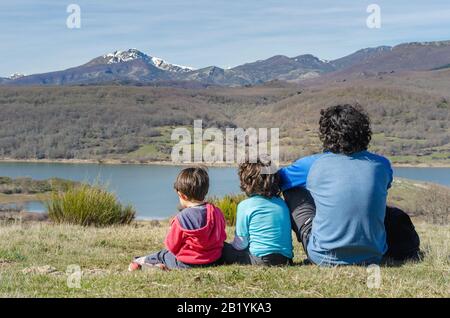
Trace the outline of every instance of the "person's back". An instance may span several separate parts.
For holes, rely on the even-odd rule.
[[[346,105],[333,106],[321,111],[321,117],[319,121],[319,136],[323,144],[323,153],[300,159],[290,166],[280,170],[281,188],[291,211],[294,229],[310,260],[319,265],[362,264],[379,263],[387,250],[385,221],[387,192],[392,182],[392,169],[389,161],[385,158],[367,151],[371,138],[370,120],[367,114],[358,106]]]
[[[171,222],[171,229],[166,238],[165,243],[166,247],[175,255],[178,260],[184,263],[194,265],[209,264],[214,262],[220,258],[224,242],[226,238],[225,225],[225,220],[221,210],[212,204],[208,203],[204,203],[199,205],[183,209]]]
[[[181,269],[203,266],[210,266],[218,264],[221,257],[223,245],[226,238],[226,222],[221,210],[212,204],[205,202],[205,198],[209,189],[209,177],[206,169],[201,167],[189,167],[182,170],[178,175],[174,184],[174,189],[176,190],[182,210],[171,220],[169,231],[164,242],[166,248],[158,252],[145,256],[135,258],[128,267],[130,271],[142,269],[143,266],[156,266],[161,268],[174,269],[176,268]]]
[[[350,155],[328,153],[321,156],[312,164],[307,178],[306,187],[313,197],[316,205],[316,216],[313,221],[311,237],[308,244],[308,251],[310,259],[314,262],[320,264],[348,264],[375,263],[379,262],[387,249],[384,222],[386,206],[387,190],[391,181],[391,171],[389,162],[383,157],[364,151]]]
[[[284,201],[279,197],[267,198],[259,195],[255,195],[243,201],[239,204],[237,209],[238,219],[236,226],[236,235],[243,237],[248,237],[248,243],[251,254],[260,257],[272,254],[280,254],[289,259],[293,257],[292,252],[292,239],[290,231],[291,227],[289,211]]]
[[[290,213],[289,209],[284,200],[280,198],[279,177],[277,173],[271,174],[264,171],[271,166],[270,162],[263,162],[259,159],[256,163],[246,162],[239,165],[238,171],[241,190],[249,197],[239,203],[237,209],[235,237],[231,244],[225,243],[223,251],[223,261],[227,264],[243,264],[277,266],[278,265],[288,265],[292,263],[293,254]]]

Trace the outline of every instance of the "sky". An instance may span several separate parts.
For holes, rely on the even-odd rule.
[[[165,59],[169,62],[198,68],[214,65],[225,68],[235,66],[280,54],[292,57],[304,54],[313,54],[323,59],[335,59],[349,54],[362,48],[384,45],[396,45],[404,42],[450,40],[450,0],[369,0],[317,0],[313,1],[293,0],[128,0],[124,1],[106,0],[0,0],[0,77],[6,77],[13,73],[33,74],[64,69],[83,64],[96,57],[117,50],[136,48],[147,54]],[[73,3],[81,8],[81,28],[67,28],[66,21],[68,17],[67,6]],[[381,28],[368,28],[366,21],[369,15],[366,8],[371,4],[378,4],[381,10]]]

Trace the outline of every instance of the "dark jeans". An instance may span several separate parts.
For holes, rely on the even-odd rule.
[[[292,260],[280,254],[272,254],[260,257],[255,256],[250,253],[249,249],[241,250],[237,250],[230,244],[225,242],[222,252],[222,262],[225,264],[257,265],[272,266],[292,265]]]
[[[166,249],[162,249],[161,251],[151,254],[145,257],[145,263],[152,264],[152,265],[157,264],[163,264],[169,269],[183,269],[205,267],[217,265],[220,263],[216,262],[209,264],[190,264],[184,263],[176,259],[176,256],[171,252]]]
[[[309,191],[300,187],[297,187],[290,189],[283,192],[284,199],[288,206],[291,213],[291,220],[292,228],[298,240],[302,245],[305,252],[307,255],[307,246],[311,234],[312,222],[316,214],[316,209],[314,201]]]

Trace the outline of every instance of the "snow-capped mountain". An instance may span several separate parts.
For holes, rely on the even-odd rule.
[[[60,71],[26,76],[12,80],[0,82],[4,84],[25,85],[68,85],[118,83],[124,84],[133,83],[148,83],[177,81],[185,74],[192,72],[194,68],[169,63],[160,58],[150,56],[136,49],[129,49],[124,51],[116,51],[102,55],[93,59],[87,63],[76,67]]]
[[[407,43],[392,47],[384,46],[363,49],[339,59],[328,61],[309,54],[292,57],[277,55],[270,58],[225,69],[215,66],[210,66],[198,69],[170,63],[160,58],[148,55],[136,49],[131,49],[104,54],[82,65],[61,71],[23,76],[19,74],[14,74],[9,78],[0,78],[0,85],[94,85],[117,83],[125,85],[134,84],[180,85],[179,83],[205,86],[212,85],[237,86],[257,84],[275,80],[288,81],[299,81],[319,77],[325,80],[330,79],[334,81],[351,75],[387,73],[391,74],[400,71],[426,71],[450,66],[450,40],[440,42]]]
[[[129,49],[125,51],[118,50],[104,55],[99,60],[95,59],[97,63],[100,62],[102,58],[106,64],[114,64],[133,61],[137,60],[141,60],[147,63],[151,64],[159,69],[171,72],[186,72],[193,71],[195,68],[170,63],[161,58],[155,57],[150,56],[136,49]]]
[[[134,60],[141,59],[146,61],[150,60],[149,56],[140,51],[136,49],[128,49],[130,50],[122,51],[118,50],[111,53],[106,54],[102,56],[106,63],[108,64],[112,64],[126,62]]]

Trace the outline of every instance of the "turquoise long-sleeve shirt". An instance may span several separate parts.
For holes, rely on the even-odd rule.
[[[239,203],[237,210],[236,231],[233,246],[237,249],[241,250],[247,248],[249,248],[251,254],[260,257],[272,254],[281,254],[288,258],[293,258],[293,251],[291,229],[290,212],[284,200],[279,197],[268,198],[258,195],[254,195]]]

